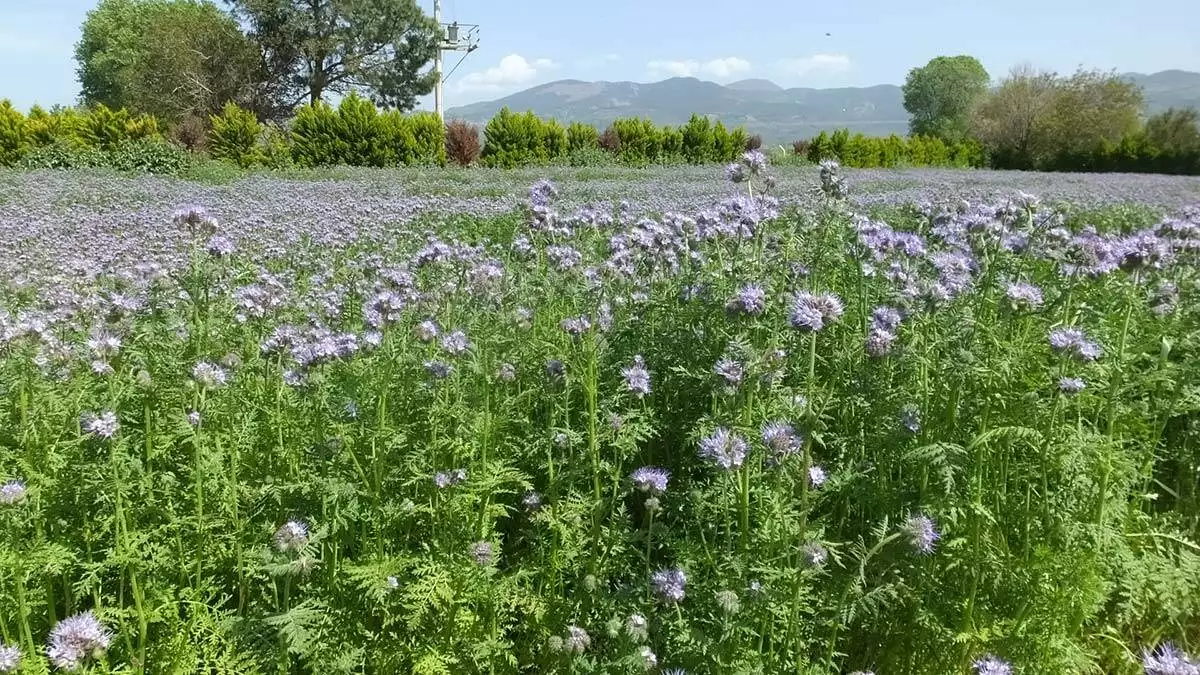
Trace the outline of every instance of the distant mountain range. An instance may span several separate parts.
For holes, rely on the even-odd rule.
[[[752,133],[761,134],[767,144],[779,144],[844,127],[869,135],[905,134],[909,118],[903,107],[901,88],[893,84],[859,88],[784,88],[766,79],[748,79],[723,85],[694,78],[673,78],[652,83],[561,80],[541,85],[489,102],[481,102],[449,109],[446,116],[483,124],[505,105],[515,111],[531,110],[543,117],[590,123],[602,129],[618,117],[645,116],[660,124],[682,124],[694,113],[706,114],[731,126],[743,125]],[[1143,88],[1149,114],[1171,107],[1200,107],[1200,73],[1170,69],[1149,75],[1133,73],[1123,75]]]

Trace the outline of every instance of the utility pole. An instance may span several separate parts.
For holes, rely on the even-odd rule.
[[[463,56],[451,71],[451,75],[466,56],[478,48],[479,26],[474,24],[460,24],[456,21],[447,25],[442,22],[441,0],[434,0],[434,19],[439,27],[438,48],[435,55],[434,66],[436,77],[434,92],[435,104],[435,110],[439,118],[444,122],[444,99],[443,84],[448,75],[443,75],[443,64],[442,51],[464,52]]]

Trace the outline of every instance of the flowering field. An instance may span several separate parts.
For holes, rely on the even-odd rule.
[[[255,176],[224,185],[70,172],[0,174],[0,672],[183,673],[977,673],[1196,673],[1200,636],[1200,207],[1198,178],[969,172],[770,169],[753,153],[723,179],[708,169],[556,170],[550,172],[360,171],[325,180]]]

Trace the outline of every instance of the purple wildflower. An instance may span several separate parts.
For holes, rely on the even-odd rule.
[[[1010,664],[993,655],[989,654],[984,657],[973,662],[973,668],[976,675],[1012,675],[1012,669]]]
[[[739,163],[731,163],[725,167],[725,179],[730,182],[736,184],[746,181],[746,173],[745,166]]]
[[[810,567],[818,568],[824,565],[828,557],[828,551],[818,542],[809,542],[802,547],[801,552],[805,564]]]
[[[273,541],[276,549],[281,552],[301,552],[309,542],[309,530],[305,523],[295,520],[289,520],[280,527],[273,536]]]
[[[219,235],[215,235],[209,239],[206,245],[207,252],[214,258],[223,258],[231,255],[237,250],[235,245],[229,238]]]
[[[1155,651],[1143,650],[1143,665],[1146,675],[1200,675],[1200,665],[1188,658],[1186,654],[1168,642],[1162,644]]]
[[[767,167],[767,159],[765,154],[759,150],[756,149],[745,152],[741,158],[741,164],[747,168],[753,176],[762,172]]]
[[[434,483],[440,490],[460,483],[466,480],[467,476],[467,470],[460,468],[455,470],[437,472],[434,477]]]
[[[815,488],[821,487],[827,480],[827,473],[822,467],[816,465],[809,467],[809,476],[810,484]]]
[[[735,388],[740,385],[745,373],[743,365],[729,357],[723,357],[714,365],[714,371],[723,381],[724,385],[728,388]]]
[[[499,368],[497,372],[497,378],[504,382],[513,382],[516,378],[516,370],[514,365],[510,363],[503,363]]]
[[[626,383],[627,388],[633,393],[639,396],[643,396],[650,393],[651,389],[650,380],[650,373],[645,367],[643,359],[641,355],[635,356],[633,365],[625,368],[621,371]]]
[[[423,320],[416,328],[416,334],[419,340],[427,343],[432,341],[440,335],[440,329],[434,321],[430,320]]]
[[[830,294],[824,294],[818,295],[803,291],[796,294],[789,317],[789,322],[793,329],[813,332],[821,330],[825,325],[835,322],[843,314],[843,306],[840,299],[836,295]]]
[[[1082,330],[1072,327],[1054,329],[1049,333],[1048,340],[1051,347],[1056,353],[1083,361],[1088,362],[1096,360],[1101,355],[1102,350],[1098,344],[1087,339]]]
[[[1041,307],[1044,303],[1043,293],[1040,288],[1031,284],[1024,282],[1014,282],[1007,285],[1006,292],[1006,296],[1015,308],[1022,309],[1036,309]]]
[[[700,457],[711,461],[723,469],[728,470],[739,468],[745,460],[748,449],[748,445],[745,439],[726,428],[720,426],[711,435],[701,440],[699,444],[699,453]]]
[[[65,670],[78,670],[90,659],[100,658],[105,654],[111,642],[112,634],[90,610],[66,618],[58,622],[51,631],[47,648],[47,654],[51,662],[58,668]]]
[[[470,554],[473,560],[480,566],[488,566],[492,563],[494,552],[492,543],[487,541],[480,541],[471,545],[470,550]]]
[[[800,449],[801,439],[792,426],[782,421],[765,422],[761,429],[761,439],[771,454],[771,462],[778,464],[789,456],[794,454]]]
[[[915,434],[919,433],[921,429],[920,412],[914,405],[908,405],[901,410],[900,417],[901,425],[910,433]]]
[[[569,625],[567,632],[567,636],[563,644],[565,650],[575,654],[581,654],[587,650],[591,644],[591,639],[587,632],[582,628],[574,625]]]
[[[1059,379],[1058,386],[1060,392],[1069,395],[1077,394],[1084,390],[1086,386],[1085,380],[1080,378],[1063,376]]]
[[[651,576],[651,582],[654,592],[663,602],[672,603],[678,603],[685,598],[686,574],[682,569],[674,568],[657,571]]]
[[[452,355],[460,355],[466,352],[471,346],[467,337],[463,331],[456,330],[442,337],[441,346],[443,350]]]
[[[193,379],[202,389],[216,389],[225,385],[227,381],[227,372],[219,366],[208,362],[199,362],[193,367],[192,374]]]
[[[727,302],[726,309],[732,312],[739,312],[749,315],[759,315],[765,310],[766,302],[766,294],[761,285],[752,283],[744,286],[738,291],[736,295]]]
[[[14,673],[18,671],[21,661],[21,653],[19,647],[15,646],[7,646],[0,642],[0,673]]]
[[[10,480],[0,486],[0,505],[10,506],[20,503],[26,498],[27,490],[25,483],[20,480]]]
[[[661,494],[666,491],[670,473],[665,469],[647,466],[635,470],[630,476],[637,489],[643,492],[653,494]]]
[[[904,530],[908,535],[913,546],[919,553],[927,554],[932,552],[936,541],[940,538],[940,534],[936,531],[933,521],[925,515],[914,515],[909,517],[904,526]]]
[[[538,492],[530,490],[526,492],[522,499],[522,503],[526,510],[533,512],[539,511],[542,507],[543,504],[542,497]]]
[[[85,417],[84,426],[85,431],[95,436],[107,439],[114,437],[118,430],[120,425],[115,412],[107,411],[97,414],[92,414]]]
[[[430,360],[424,362],[424,367],[429,374],[436,379],[444,379],[450,376],[454,369],[452,365],[445,362]]]

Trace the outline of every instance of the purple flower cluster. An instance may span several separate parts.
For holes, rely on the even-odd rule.
[[[678,603],[684,599],[687,577],[684,571],[678,568],[672,568],[656,571],[651,577],[651,584],[655,593],[661,601],[668,603]]]
[[[1102,348],[1095,342],[1088,340],[1081,329],[1073,327],[1051,329],[1048,338],[1049,344],[1054,352],[1077,360],[1087,362],[1094,361],[1102,355]]]
[[[831,293],[817,294],[801,291],[795,295],[789,316],[789,322],[793,329],[809,332],[819,331],[827,325],[836,322],[841,316],[844,310],[843,305],[839,297]]]
[[[724,427],[719,427],[712,434],[699,441],[699,456],[726,470],[738,469],[745,461],[748,451],[748,443],[744,438]]]
[[[656,467],[641,467],[633,472],[630,477],[635,486],[639,491],[653,495],[660,495],[665,493],[670,475],[668,470]]]

